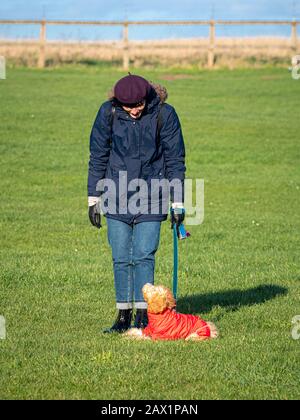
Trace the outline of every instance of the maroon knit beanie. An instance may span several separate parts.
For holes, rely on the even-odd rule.
[[[125,105],[133,105],[138,103],[145,99],[148,95],[150,91],[151,86],[147,80],[139,76],[129,74],[128,76],[124,77],[117,82],[114,88],[114,95],[117,100],[121,103]]]

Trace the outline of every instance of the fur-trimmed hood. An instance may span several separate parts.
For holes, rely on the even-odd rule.
[[[152,99],[153,101],[153,97],[157,96],[160,100],[160,103],[164,103],[167,99],[168,98],[168,94],[167,89],[163,86],[157,83],[154,83],[149,81],[149,85],[150,84],[152,88],[150,92],[148,97],[148,101],[151,102]],[[109,100],[113,100],[115,99],[114,92],[114,86],[108,93],[108,98]]]

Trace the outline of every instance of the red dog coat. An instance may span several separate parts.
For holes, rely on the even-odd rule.
[[[211,336],[209,327],[207,323],[197,316],[177,313],[175,310],[167,309],[162,313],[158,314],[148,313],[148,326],[143,331],[143,335],[149,336],[153,339],[166,340],[184,339],[196,332],[200,337],[205,337],[209,338]]]

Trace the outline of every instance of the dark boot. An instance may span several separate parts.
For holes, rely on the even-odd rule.
[[[108,328],[103,331],[105,333],[114,333],[114,332],[118,333],[122,333],[131,328],[132,313],[132,309],[128,309],[124,310],[119,310],[119,312],[117,318],[115,322],[111,328]]]
[[[137,309],[135,318],[134,327],[135,328],[137,328],[142,329],[147,327],[148,323],[147,309]]]

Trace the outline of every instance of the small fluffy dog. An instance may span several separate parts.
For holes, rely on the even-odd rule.
[[[175,340],[179,339],[203,341],[208,339],[217,338],[218,334],[216,327],[213,323],[204,321],[198,316],[177,313],[175,309],[176,303],[172,293],[169,289],[163,286],[154,286],[148,283],[143,288],[143,294],[148,306],[148,326],[144,329],[133,328],[127,331],[124,335],[128,337],[141,339],[164,340]]]

